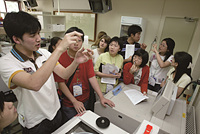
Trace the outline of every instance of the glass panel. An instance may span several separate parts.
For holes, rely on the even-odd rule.
[[[6,2],[7,12],[13,12],[11,11],[18,12],[19,10],[18,2],[10,1],[4,1]]]
[[[60,14],[56,11],[55,13],[56,15],[65,15],[66,17],[66,29],[70,28],[70,27],[74,26],[78,27],[84,31],[85,35],[88,35],[90,41],[94,41],[96,37],[95,38],[96,24],[95,26],[96,22],[96,15],[93,13],[87,13],[81,12],[83,13],[73,12],[74,13],[65,11],[60,12]]]

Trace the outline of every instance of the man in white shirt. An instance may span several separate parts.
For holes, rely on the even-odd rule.
[[[62,118],[62,114],[60,110],[60,103],[58,97],[52,72],[54,72],[61,77],[67,80],[72,74],[80,63],[83,63],[87,61],[92,57],[91,50],[86,51],[85,53],[83,49],[76,54],[75,59],[69,67],[65,68],[60,64],[59,64],[58,60],[61,54],[66,51],[68,47],[72,44],[76,43],[78,37],[83,35],[77,32],[70,33],[65,35],[60,45],[56,48],[52,54],[46,50],[40,48],[40,40],[41,42],[40,34],[41,26],[38,19],[25,12],[20,11],[16,13],[12,12],[7,14],[4,20],[3,25],[7,35],[8,35],[14,44],[13,49],[6,55],[0,59],[0,73],[3,80],[7,85],[11,89],[12,89],[16,96],[18,101],[17,111],[19,115],[18,117],[20,123],[23,127],[23,133],[38,134],[51,133],[63,124]]]

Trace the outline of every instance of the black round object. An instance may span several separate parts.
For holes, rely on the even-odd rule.
[[[96,123],[98,127],[103,128],[107,128],[110,124],[110,122],[108,118],[104,117],[99,117],[98,119],[97,117]]]

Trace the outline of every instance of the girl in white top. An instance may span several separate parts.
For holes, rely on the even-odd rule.
[[[100,54],[104,53],[105,52],[109,50],[107,49],[106,49],[111,39],[109,36],[105,35],[103,36],[99,39],[98,46],[97,48],[93,50],[94,54],[93,55],[93,66],[95,66],[95,64]]]
[[[165,81],[166,75],[167,77],[167,72],[169,71],[173,56],[173,52],[175,45],[175,43],[173,39],[169,38],[164,38],[159,46],[159,48],[157,51],[157,45],[155,44],[154,43],[152,51],[155,52],[151,55],[149,63],[150,70],[149,79],[148,89],[152,90],[156,92],[157,92],[161,89],[160,84],[161,84],[164,79]]]
[[[167,79],[171,80],[178,86],[177,97],[178,99],[181,96],[185,89],[184,89],[191,81],[192,80],[191,73],[192,56],[189,54],[185,52],[176,52],[172,61],[172,63],[171,65],[175,68],[173,68],[169,71],[167,75]],[[160,85],[163,86],[165,84],[166,80]]]

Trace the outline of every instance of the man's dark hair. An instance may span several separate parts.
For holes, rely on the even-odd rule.
[[[147,63],[149,58],[149,56],[148,52],[142,49],[138,49],[137,52],[136,50],[132,57],[131,61],[133,64],[133,59],[134,55],[136,55],[142,57],[142,62],[140,66],[140,67],[144,67]]]
[[[41,26],[37,18],[25,12],[22,11],[16,12],[7,13],[3,22],[3,25],[6,33],[14,44],[14,41],[12,37],[15,36],[23,40],[22,37],[25,33],[35,34],[36,33],[41,30]]]
[[[0,95],[0,116],[2,111],[3,113],[4,107],[4,94],[1,90]]]
[[[142,28],[138,25],[132,24],[134,25],[131,25],[128,29],[128,33],[127,33],[130,38],[131,34],[133,34],[135,36],[136,33],[141,32],[142,32]]]
[[[83,42],[84,42],[84,34],[83,30],[82,30],[77,27],[72,27],[68,29],[65,34],[70,33],[76,31],[82,34],[83,34],[81,37]]]

